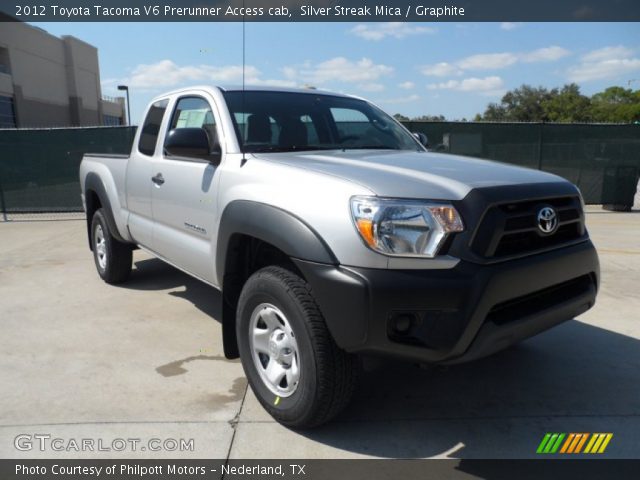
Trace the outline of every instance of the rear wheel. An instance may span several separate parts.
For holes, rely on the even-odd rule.
[[[103,280],[108,283],[113,284],[121,283],[127,279],[130,273],[132,266],[132,249],[131,245],[120,242],[114,238],[109,229],[102,209],[98,209],[94,214],[91,227],[92,237],[92,243],[94,259],[98,273]]]
[[[308,284],[297,275],[281,267],[268,267],[260,270],[250,277],[244,286],[239,300],[237,316],[237,337],[243,367],[253,391],[264,408],[279,422],[291,427],[308,428],[327,422],[339,413],[348,403],[356,387],[359,369],[357,357],[341,350],[335,343],[326,325]]]

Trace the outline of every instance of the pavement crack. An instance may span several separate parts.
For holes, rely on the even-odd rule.
[[[231,439],[228,450],[225,460],[225,466],[228,465],[237,430],[238,423],[240,422],[240,416],[242,412],[248,391],[249,387],[248,383],[247,383],[239,408],[236,414],[233,419],[229,420],[229,424],[233,430],[232,438]],[[223,480],[224,478],[224,473],[221,478]]]

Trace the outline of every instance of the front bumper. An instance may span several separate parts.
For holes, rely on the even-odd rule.
[[[483,265],[465,261],[448,270],[390,270],[335,266],[296,260],[296,264],[310,284],[334,339],[341,348],[351,352],[380,354],[429,363],[459,363],[488,355],[579,315],[594,305],[599,280],[599,266],[596,251],[589,240],[579,244],[515,260]]]

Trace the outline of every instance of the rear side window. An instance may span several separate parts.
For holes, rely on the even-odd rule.
[[[151,106],[143,124],[139,141],[138,148],[139,152],[149,156],[154,154],[162,120],[168,104],[168,100],[163,100],[156,102]]]

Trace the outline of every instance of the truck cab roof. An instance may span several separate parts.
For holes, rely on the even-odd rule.
[[[340,93],[313,88],[307,87],[283,87],[255,85],[225,85],[216,86],[212,85],[193,85],[195,86],[186,87],[167,92],[158,97],[153,101],[194,90],[205,91],[229,92],[236,91],[263,91],[289,93],[297,93],[334,96],[335,97],[354,98],[364,100],[360,97],[343,93]]]

